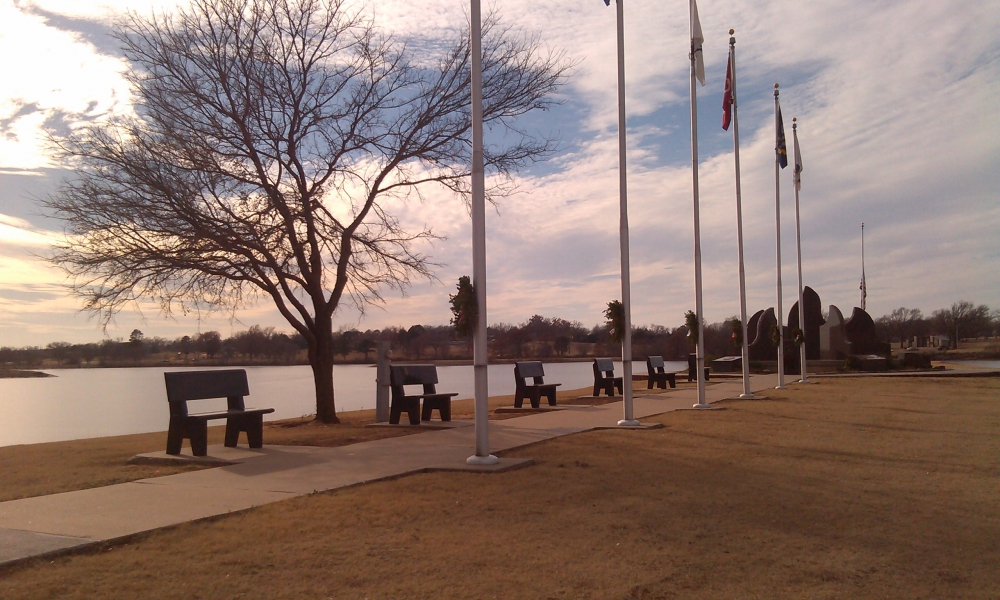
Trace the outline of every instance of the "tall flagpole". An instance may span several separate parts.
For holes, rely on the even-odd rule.
[[[807,363],[805,338],[804,295],[802,268],[799,197],[801,166],[797,135],[797,117],[793,117],[793,128],[794,185],[793,185],[795,201],[796,229],[798,282],[798,306],[799,328],[802,336],[802,341],[799,345],[800,365],[800,383],[811,383],[807,377]]]
[[[730,28],[730,60],[731,70],[729,74],[731,81],[730,86],[735,164],[736,200],[738,228],[738,250],[741,322],[742,333],[741,356],[744,392],[739,396],[743,399],[755,399],[750,386],[747,313],[746,302],[742,210],[741,200],[740,163],[738,124],[738,106],[736,88],[736,59],[734,30]]]
[[[489,452],[488,377],[487,334],[486,269],[485,188],[483,146],[482,71],[482,33],[480,0],[471,0],[471,83],[472,175],[473,267],[473,283],[477,301],[477,325],[474,337],[474,373],[476,454],[467,458],[467,464],[483,465],[496,464],[500,460]]]
[[[624,409],[624,418],[617,423],[622,426],[638,426],[639,422],[634,417],[633,404],[632,360],[630,302],[629,232],[627,210],[626,134],[625,85],[624,28],[623,0],[616,1],[617,22],[618,103],[619,129],[619,169],[620,191],[620,246],[622,301],[624,316],[624,328],[622,346]]]
[[[697,105],[696,82],[697,53],[702,51],[699,43],[696,47],[695,36],[696,9],[693,0],[689,6],[692,28],[690,60],[690,90],[691,136],[693,183],[694,250],[695,270],[696,313],[698,332],[696,355],[698,401],[694,408],[712,408],[706,401],[704,373],[704,341],[701,252],[699,199],[698,164]],[[700,35],[700,23],[698,23],[697,34]]]
[[[780,206],[780,170],[778,149],[776,145],[775,160],[775,201],[776,223],[776,262],[777,312],[776,316],[778,335],[777,357],[778,361],[778,384],[775,389],[786,389],[784,378],[784,355],[783,348],[784,344],[782,295],[781,260]],[[780,125],[779,118],[779,83],[774,83],[774,108],[776,131]]]

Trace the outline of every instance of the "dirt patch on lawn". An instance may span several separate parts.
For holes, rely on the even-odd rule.
[[[1000,380],[843,379],[767,393],[769,400],[727,403],[728,411],[667,413],[658,418],[667,427],[651,431],[600,431],[565,437],[507,453],[535,459],[537,466],[499,475],[434,473],[294,499],[208,522],[185,525],[102,551],[27,563],[1,572],[0,595],[9,598],[189,598],[193,597],[304,598],[996,598],[996,565],[1000,563],[1000,453]]]

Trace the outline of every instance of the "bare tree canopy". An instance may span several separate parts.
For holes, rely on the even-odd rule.
[[[984,304],[978,306],[967,300],[962,300],[952,304],[951,309],[940,309],[933,312],[932,317],[939,329],[947,332],[950,338],[950,346],[957,350],[959,341],[964,335],[978,335],[982,332],[988,332],[992,330],[992,325],[990,308]]]
[[[366,12],[349,10],[343,0],[194,0],[190,7],[146,18],[133,13],[117,27],[116,34],[132,67],[127,76],[133,92],[134,114],[85,128],[56,143],[78,175],[45,202],[67,224],[68,241],[57,248],[51,260],[74,276],[74,291],[105,325],[122,307],[154,299],[164,311],[221,308],[234,311],[266,296],[307,341],[316,384],[318,420],[335,423],[332,324],[336,310],[345,300],[362,311],[387,288],[403,291],[414,277],[431,277],[429,258],[414,248],[417,241],[434,237],[431,228],[407,232],[392,212],[399,203],[429,186],[443,186],[461,197],[468,193],[471,158],[470,51],[467,31],[441,46],[440,55],[415,58],[412,49],[376,27]],[[506,192],[517,169],[552,152],[552,141],[517,129],[517,117],[549,107],[569,68],[561,53],[543,51],[538,39],[502,26],[494,16],[484,22],[484,121],[504,143],[487,148],[484,159],[497,195]]]

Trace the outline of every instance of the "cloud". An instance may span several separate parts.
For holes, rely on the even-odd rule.
[[[869,309],[875,317],[903,305],[930,311],[961,298],[1000,306],[1000,279],[992,275],[1000,258],[1000,124],[995,115],[1000,89],[1000,6],[971,0],[891,2],[759,0],[700,0],[709,85],[698,89],[702,237],[706,318],[712,322],[738,313],[732,140],[719,124],[729,27],[737,29],[742,177],[749,309],[775,305],[775,235],[773,83],[777,81],[789,140],[792,117],[797,117],[805,165],[801,202],[804,277],[823,299],[847,311],[859,299],[861,222],[865,222]],[[526,123],[535,130],[560,133],[562,151],[547,163],[519,174],[520,192],[488,214],[489,320],[519,322],[536,313],[596,323],[605,302],[620,297],[619,273],[615,11],[598,0],[505,0],[497,3],[506,21],[540,33],[545,43],[579,61],[559,107]],[[686,10],[660,3],[627,4],[625,17],[629,141],[628,168],[633,322],[676,326],[694,302]],[[14,43],[34,59],[16,67],[0,65],[0,76],[13,84],[0,95],[0,171],[37,168],[50,160],[33,138],[47,127],[69,128],[120,106],[128,96],[119,76],[123,64],[89,42],[85,29],[112,16],[107,3],[49,1],[26,12],[0,8],[4,32],[0,45]],[[389,294],[385,307],[370,309],[363,319],[346,307],[338,313],[338,324],[369,326],[445,323],[449,317],[447,298],[460,274],[471,274],[471,229],[465,205],[441,192],[394,207],[403,223],[414,228],[429,225],[447,238],[425,248],[442,266],[436,282],[416,282],[405,299]],[[381,0],[373,4],[381,25],[403,39],[415,35],[428,53],[436,36],[462,30],[468,14],[451,0]],[[790,170],[781,171],[784,305],[789,308],[796,298],[794,208]],[[123,331],[138,323],[152,332],[189,331],[199,323],[182,317],[168,321],[122,315]],[[0,176],[0,206],[36,229],[59,225],[29,216],[31,200],[15,205],[3,195],[13,178]],[[70,325],[81,337],[94,327],[55,304],[46,319]],[[243,322],[284,327],[274,311],[263,305],[242,315]],[[12,308],[4,316],[23,323],[36,336],[45,323]],[[151,3],[117,2],[114,9],[150,10]],[[39,191],[52,180],[37,177]],[[218,328],[241,327],[222,319]]]
[[[123,107],[128,98],[128,89],[121,75],[124,68],[124,60],[103,54],[80,32],[90,26],[96,36],[99,24],[85,25],[83,21],[60,17],[33,4],[0,4],[0,55],[10,58],[0,62],[0,81],[5,82],[0,101],[0,166],[4,169],[35,169],[53,165],[45,139],[47,132],[65,133],[72,127],[104,116]]]

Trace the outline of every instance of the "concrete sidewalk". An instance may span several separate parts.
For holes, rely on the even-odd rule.
[[[89,545],[108,542],[160,528],[243,510],[307,494],[433,470],[491,471],[530,464],[530,460],[505,458],[498,468],[467,467],[465,460],[475,449],[475,427],[457,427],[333,448],[290,446],[271,446],[256,450],[209,447],[209,455],[224,455],[241,462],[225,466],[110,486],[0,503],[0,565]],[[600,427],[614,426],[623,415],[622,401],[600,406],[581,406],[490,422],[490,452],[498,452]],[[634,412],[637,419],[693,406],[698,394],[693,387],[645,395],[643,390],[635,390]],[[742,380],[733,379],[711,384],[706,391],[709,403],[740,396]],[[777,376],[752,376],[753,390],[773,388]]]

